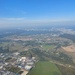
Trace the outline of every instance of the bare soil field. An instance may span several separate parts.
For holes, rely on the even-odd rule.
[[[75,46],[74,45],[70,45],[72,46],[62,47],[61,48],[67,52],[75,52]]]

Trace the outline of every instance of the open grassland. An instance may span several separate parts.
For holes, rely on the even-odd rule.
[[[55,45],[42,45],[42,48],[45,50],[51,50],[55,48]]]
[[[26,75],[62,75],[58,68],[57,69],[56,65],[50,62],[46,62],[42,61],[43,62],[38,62],[35,67],[36,68],[34,68]]]

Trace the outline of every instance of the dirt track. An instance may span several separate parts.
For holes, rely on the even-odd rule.
[[[27,75],[28,73],[28,71],[22,69],[23,73],[20,75]]]

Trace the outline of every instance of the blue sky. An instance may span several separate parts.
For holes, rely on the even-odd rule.
[[[19,24],[24,25],[34,23],[34,24],[37,23],[35,24],[44,23],[60,22],[62,23],[63,21],[67,22],[71,21],[71,22],[73,21],[74,23],[75,19],[75,0],[0,0],[0,27],[4,26],[7,27],[5,26],[21,25]]]

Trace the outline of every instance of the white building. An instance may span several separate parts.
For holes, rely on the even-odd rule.
[[[33,67],[32,66],[26,65],[25,68],[25,70],[29,70]]]

